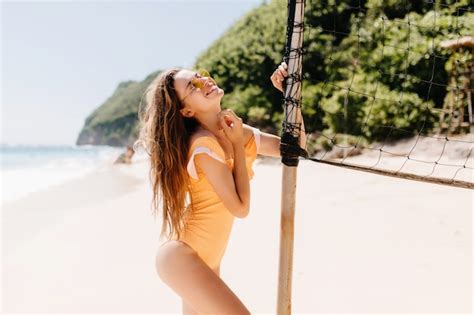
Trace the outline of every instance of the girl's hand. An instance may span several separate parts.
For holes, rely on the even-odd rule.
[[[283,92],[283,84],[284,78],[288,76],[287,68],[288,68],[286,63],[284,62],[283,61],[273,73],[270,79],[274,87]]]
[[[219,121],[222,128],[228,140],[234,145],[241,144],[243,145],[244,139],[243,126],[242,119],[235,114],[231,109],[227,109],[219,112]]]

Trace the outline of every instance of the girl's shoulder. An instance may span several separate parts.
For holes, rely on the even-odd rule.
[[[214,152],[219,156],[225,157],[225,153],[222,147],[218,141],[215,135],[209,131],[205,130],[200,130],[193,134],[190,139],[190,147],[189,154],[192,155],[198,149],[206,148]]]
[[[191,135],[190,140],[190,144],[192,144],[200,138],[207,137],[207,138],[211,138],[216,141],[217,141],[217,139],[215,135],[211,132],[207,130],[199,130],[197,131]]]
[[[190,149],[192,149],[198,146],[209,146],[211,147],[220,146],[216,136],[209,131],[205,130],[200,130],[195,133],[191,136],[189,141],[190,145]]]
[[[188,153],[188,157],[187,170],[189,175],[196,180],[199,179],[198,171],[194,161],[194,157],[199,154],[206,154],[222,163],[226,164],[225,152],[224,151],[217,140],[217,138],[211,132],[207,131],[197,132],[191,136],[190,141],[190,149]]]

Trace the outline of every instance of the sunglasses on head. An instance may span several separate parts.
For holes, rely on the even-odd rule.
[[[208,78],[213,84],[217,84],[215,80],[212,78],[207,70],[201,69],[200,71],[199,69],[193,79],[191,79],[192,90],[185,96],[180,100],[183,101],[188,96],[198,88],[201,89],[205,86],[205,82],[203,82],[202,78]]]

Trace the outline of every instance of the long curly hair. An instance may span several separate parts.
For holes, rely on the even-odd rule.
[[[140,101],[139,116],[139,136],[134,146],[143,146],[150,157],[150,171],[149,175],[153,190],[152,211],[155,216],[160,213],[160,203],[163,218],[160,239],[165,235],[168,239],[176,236],[179,240],[185,225],[185,218],[192,213],[192,203],[189,178],[186,168],[187,159],[190,144],[189,139],[199,125],[197,119],[182,116],[180,111],[184,106],[177,95],[174,83],[174,76],[181,68],[174,68],[162,72],[154,79],[145,92],[146,105],[143,109]]]

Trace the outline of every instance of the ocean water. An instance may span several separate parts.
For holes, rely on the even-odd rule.
[[[52,186],[61,184],[71,179],[83,176],[94,171],[112,164],[119,155],[125,151],[125,148],[121,148],[106,146],[42,146],[16,145],[0,145],[0,196],[1,203],[10,202],[21,198],[33,192],[40,191]]]

